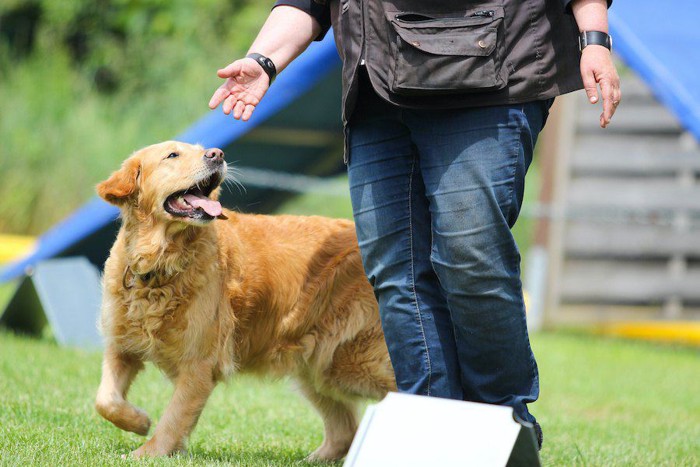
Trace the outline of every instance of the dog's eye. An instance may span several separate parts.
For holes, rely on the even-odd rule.
[[[171,153],[167,156],[168,159],[173,158],[175,158],[179,156],[179,154],[175,152]]]

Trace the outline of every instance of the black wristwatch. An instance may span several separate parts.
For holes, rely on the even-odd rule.
[[[598,31],[585,31],[580,33],[579,38],[579,50],[582,51],[586,46],[591,45],[600,45],[605,47],[612,52],[612,37],[608,34],[604,32]]]
[[[272,60],[258,53],[250,53],[245,57],[254,59],[263,69],[268,76],[270,84],[274,81],[277,73],[276,67]]]

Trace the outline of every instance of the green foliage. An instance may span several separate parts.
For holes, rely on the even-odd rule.
[[[94,185],[109,174],[132,151],[142,146],[172,137],[208,111],[207,101],[220,81],[215,70],[243,54],[266,16],[272,2],[209,0],[199,2],[158,0],[83,0],[77,1],[45,0],[35,2],[3,2],[0,7],[0,167],[0,232],[40,233],[65,216],[94,194]],[[15,12],[32,4],[41,11],[31,41],[22,41],[9,25],[19,24]],[[17,46],[32,43],[31,48],[23,53]]]
[[[287,381],[261,381],[248,376],[236,376],[229,384],[219,386],[210,399],[190,440],[189,455],[166,459],[132,462],[120,460],[120,456],[138,447],[144,438],[121,431],[99,417],[92,406],[100,375],[100,355],[61,348],[47,341],[24,338],[0,332],[0,382],[0,464],[15,465],[160,465],[224,465],[269,466],[305,465],[302,459],[322,441],[322,427],[320,419]],[[593,337],[546,333],[533,336],[533,347],[539,362],[542,389],[540,400],[531,407],[544,428],[545,442],[541,457],[544,465],[637,466],[692,466],[700,464],[700,378],[700,360],[697,349],[668,347]],[[129,399],[149,412],[154,421],[160,417],[171,393],[171,385],[151,366],[136,380]]]

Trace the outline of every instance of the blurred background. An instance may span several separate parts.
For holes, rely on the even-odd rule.
[[[118,226],[116,209],[94,198],[94,188],[134,150],[161,140],[174,139],[223,148],[243,187],[231,186],[223,193],[223,205],[240,211],[352,217],[342,159],[342,126],[340,120],[340,63],[330,36],[314,45],[280,76],[250,122],[238,122],[205,106],[219,82],[215,70],[244,54],[273,3],[238,0],[71,0],[3,0],[0,6],[0,458],[12,464],[111,463],[138,445],[138,438],[106,425],[90,409],[99,376],[99,339],[93,327],[99,306],[99,274]],[[674,23],[658,24],[659,6],[651,1],[615,0],[610,19],[624,98],[608,130],[598,128],[599,108],[588,105],[582,92],[557,99],[528,177],[525,206],[514,232],[522,253],[528,320],[542,377],[542,398],[533,408],[545,428],[544,464],[641,465],[700,465],[700,148],[700,33],[693,23],[700,15],[700,6],[689,0],[674,2]],[[255,465],[297,464],[322,438],[320,422],[284,381],[260,383],[244,376],[216,392],[193,437],[190,457],[172,462]],[[168,384],[152,368],[134,390],[133,399],[157,415],[164,406]]]

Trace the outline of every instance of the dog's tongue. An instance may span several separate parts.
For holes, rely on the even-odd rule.
[[[183,197],[192,206],[200,208],[208,214],[213,217],[217,217],[222,216],[222,209],[221,204],[217,201],[212,200],[208,198],[200,196],[190,193],[186,193]]]

